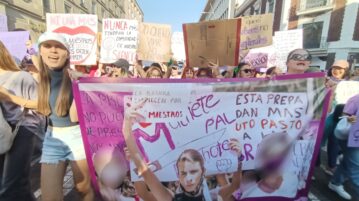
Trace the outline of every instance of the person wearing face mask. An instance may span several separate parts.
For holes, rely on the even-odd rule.
[[[288,54],[287,59],[286,66],[287,64],[287,74],[299,74],[306,73],[304,72],[308,69],[311,62],[312,57],[308,50],[304,49],[295,49]]]
[[[66,170],[67,162],[71,165],[75,186],[83,201],[90,201],[94,200],[94,194],[90,182],[90,177],[83,143],[78,121],[78,117],[72,90],[72,83],[69,71],[70,63],[70,52],[69,45],[64,37],[58,33],[46,32],[40,36],[38,41],[39,47],[39,70],[38,105],[37,110],[48,118],[48,125],[43,145],[41,160],[41,189],[43,201],[54,200],[63,200],[63,184],[64,174]]]

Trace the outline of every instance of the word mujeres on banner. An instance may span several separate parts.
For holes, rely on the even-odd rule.
[[[322,128],[327,104],[318,104],[329,100],[324,87],[324,74],[316,74],[315,76],[305,75],[292,79],[253,81],[254,86],[249,89],[245,83],[228,81],[216,82],[171,83],[171,80],[157,82],[145,80],[141,82],[126,79],[126,85],[119,83],[107,83],[106,79],[84,79],[75,85],[75,92],[76,103],[82,116],[80,122],[93,183],[97,185],[99,190],[108,184],[104,178],[106,174],[122,175],[109,167],[119,167],[130,172],[132,181],[142,180],[134,163],[125,160],[123,149],[126,145],[123,135],[122,126],[124,118],[129,110],[139,104],[144,104],[135,112],[142,115],[144,119],[132,126],[132,134],[143,160],[147,162],[157,178],[162,181],[177,181],[180,186],[185,185],[180,173],[185,171],[185,163],[178,163],[185,153],[198,155],[203,163],[203,174],[207,176],[237,171],[238,164],[242,162],[242,178],[239,191],[242,191],[242,198],[259,200],[265,197],[284,197],[292,201],[308,195],[308,182],[314,166],[312,158],[316,157],[319,148]],[[240,143],[242,152],[238,156],[232,149],[234,139]],[[210,191],[216,188],[214,184],[209,187]]]

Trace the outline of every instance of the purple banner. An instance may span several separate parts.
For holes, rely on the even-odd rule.
[[[275,82],[269,79],[238,80],[232,79],[214,80],[210,79],[196,80],[169,80],[84,78],[74,85],[75,98],[89,166],[92,176],[92,182],[100,194],[105,197],[111,192],[122,192],[118,189],[128,179],[137,182],[138,178],[135,164],[129,164],[123,149],[126,145],[122,132],[125,110],[146,98],[147,102],[139,112],[147,119],[132,127],[133,137],[140,152],[138,156],[143,158],[146,163],[155,165],[154,174],[160,181],[169,181],[168,187],[175,195],[184,183],[178,173],[183,171],[176,161],[179,154],[188,149],[196,149],[204,160],[206,178],[210,178],[217,174],[234,172],[233,165],[242,161],[242,179],[236,191],[227,192],[241,200],[279,200],[297,201],[307,200],[311,178],[314,168],[314,160],[319,153],[320,143],[322,137],[324,121],[327,111],[330,93],[325,89],[323,72],[303,75],[278,76]],[[217,200],[220,195],[223,199],[221,188],[216,181],[209,180],[200,184],[205,200]],[[241,156],[232,158],[233,153],[228,147],[231,138],[236,138],[241,143]],[[126,174],[126,179],[116,179]],[[137,199],[142,195],[135,195]]]

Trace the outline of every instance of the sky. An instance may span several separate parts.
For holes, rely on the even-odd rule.
[[[207,0],[137,0],[138,3],[144,14],[144,22],[152,23],[169,24],[172,26],[172,32],[178,32],[176,31],[182,32],[182,23],[189,23],[198,22],[200,18],[202,12],[206,4]]]

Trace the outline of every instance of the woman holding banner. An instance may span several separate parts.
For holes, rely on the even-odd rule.
[[[178,201],[185,200],[191,200],[206,201],[211,200],[208,188],[205,179],[205,173],[204,160],[201,154],[196,150],[192,149],[188,149],[182,152],[178,158],[176,164],[177,173],[180,185],[176,190],[176,193],[174,194],[164,186],[161,183],[154,173],[154,168],[158,170],[158,165],[148,165],[143,158],[134,138],[132,134],[132,124],[136,122],[141,122],[145,119],[138,111],[138,109],[142,108],[146,101],[146,100],[136,106],[126,109],[123,127],[123,132],[126,143],[132,159],[137,168],[137,173],[144,178],[144,180],[155,197],[159,201],[167,201],[174,200]],[[224,200],[233,200],[232,193],[239,187],[241,176],[241,166],[239,162],[238,171],[234,173],[233,179],[232,183],[220,189],[218,195]],[[241,153],[238,140],[231,139],[229,144],[232,150],[235,150],[240,157]]]
[[[30,173],[31,167],[31,159],[34,148],[34,135],[42,135],[43,129],[42,124],[44,119],[33,111],[28,109],[36,109],[37,89],[37,84],[33,77],[27,72],[21,71],[4,45],[0,42],[0,92],[0,96],[1,110],[3,118],[11,126],[13,130],[18,129],[16,136],[9,150],[4,150],[4,147],[1,147],[1,151],[6,153],[0,154],[0,200],[4,201],[23,200],[34,201],[36,200],[31,191]]]
[[[82,200],[89,201],[94,200],[94,194],[90,182],[90,177],[80,130],[78,123],[76,106],[73,98],[70,74],[69,75],[70,59],[69,46],[64,37],[56,33],[46,32],[39,37],[39,69],[40,75],[38,91],[38,111],[47,116],[48,121],[48,125],[43,145],[41,160],[41,189],[43,201],[52,200],[63,200],[63,180],[68,160],[69,161],[73,172],[75,186],[82,196]]]

